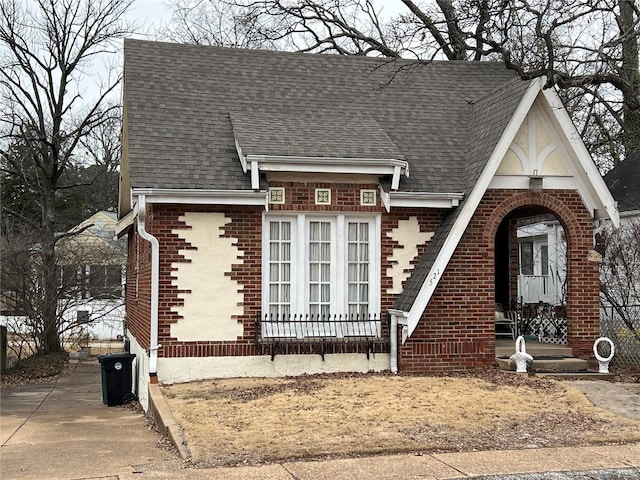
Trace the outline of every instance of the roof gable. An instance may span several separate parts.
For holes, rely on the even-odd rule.
[[[548,114],[545,120],[549,128],[544,131],[557,147],[562,149],[562,158],[569,158],[569,167],[574,170],[577,183],[586,205],[594,212],[599,208],[603,209],[615,225],[620,220],[612,198],[554,90],[542,89],[542,79],[531,81],[523,93],[521,85],[513,84],[488,96],[476,105],[469,154],[469,167],[467,179],[470,189],[469,194],[454,213],[450,214],[434,237],[442,240],[430,244],[393,308],[406,318],[409,337],[414,330],[479,203],[501,166],[513,163],[508,151],[521,141],[523,126],[532,123],[537,101],[540,108]],[[538,174],[533,166],[543,168],[550,155],[534,155],[529,163],[521,166],[522,177],[528,181],[533,174]],[[548,168],[554,171],[567,166],[563,164]],[[528,144],[536,151],[534,140],[540,140],[537,136]],[[495,112],[492,122],[487,117],[490,112]],[[491,132],[487,125],[491,126],[497,134]],[[543,145],[541,154],[548,151]],[[515,188],[512,184],[506,188]]]

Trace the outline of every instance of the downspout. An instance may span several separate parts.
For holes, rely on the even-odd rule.
[[[398,330],[399,324],[403,329],[403,343],[406,329],[407,320],[406,319],[406,314],[407,313],[395,310],[391,310],[390,313],[391,317],[390,328],[390,371],[395,374],[399,372],[398,361]]]
[[[157,374],[157,352],[160,347],[158,344],[158,309],[159,287],[159,243],[158,239],[146,231],[145,227],[146,213],[146,202],[145,195],[139,195],[136,203],[138,232],[140,236],[151,244],[151,293],[150,332],[149,367],[150,383],[158,383]]]

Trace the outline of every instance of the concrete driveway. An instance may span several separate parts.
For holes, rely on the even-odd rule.
[[[108,407],[102,404],[101,367],[96,359],[90,362],[80,363],[68,373],[51,382],[28,386],[3,389],[1,399],[1,478],[21,480],[112,478],[143,471],[148,467],[159,468],[178,465],[182,463],[174,453],[159,446],[164,444],[159,434],[152,428],[143,414],[125,407]]]

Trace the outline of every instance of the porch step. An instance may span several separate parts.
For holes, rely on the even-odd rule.
[[[588,372],[588,361],[568,356],[537,356],[527,350],[533,357],[532,371],[539,373],[577,373]],[[507,356],[496,358],[499,366],[502,370],[506,370],[515,371],[516,367],[515,363]]]
[[[548,344],[536,342],[526,342],[526,351],[535,358],[536,357],[572,357],[572,349],[566,345]],[[496,357],[509,357],[515,353],[515,341],[510,341],[506,342],[502,339],[496,342]]]

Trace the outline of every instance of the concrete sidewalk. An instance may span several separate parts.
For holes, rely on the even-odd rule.
[[[1,478],[18,480],[39,479],[105,479],[110,480],[185,479],[248,479],[299,480],[324,479],[339,480],[382,479],[457,479],[496,475],[493,479],[614,479],[640,478],[640,444],[596,447],[579,447],[415,455],[411,454],[378,456],[320,461],[288,462],[260,466],[201,468],[190,467],[174,454],[158,446],[161,439],[142,414],[125,407],[107,407],[102,404],[100,364],[93,358],[90,362],[82,363],[57,380],[49,383],[2,390],[1,408]],[[624,401],[634,417],[635,406],[640,406],[640,396],[633,394]],[[589,382],[582,388],[594,391],[613,384],[605,382]],[[626,396],[630,391],[618,386],[606,389]],[[609,393],[607,403],[616,404],[615,394]],[[538,472],[568,472],[538,476]]]
[[[1,393],[0,440],[1,465],[0,478],[21,480],[42,479],[81,479],[101,477],[114,478],[153,466],[180,465],[184,463],[171,452],[157,447],[163,438],[152,429],[144,414],[122,407],[106,407],[102,402],[101,370],[98,362],[94,357],[90,362],[80,363],[68,373],[51,382],[29,386],[3,389]]]

